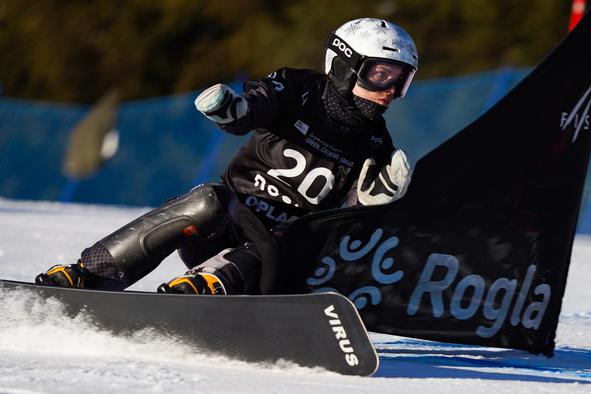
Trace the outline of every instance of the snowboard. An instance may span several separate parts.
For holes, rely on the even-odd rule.
[[[356,309],[347,298],[336,293],[266,296],[193,296],[124,291],[119,292],[58,288],[0,279],[0,291],[31,293],[43,299],[53,298],[61,301],[69,318],[84,312],[96,327],[108,330],[118,335],[130,335],[144,329],[151,329],[160,334],[180,339],[197,352],[224,356],[242,361],[272,363],[282,360],[289,361],[304,367],[319,367],[342,374],[365,376],[372,375],[378,368],[379,359]]]

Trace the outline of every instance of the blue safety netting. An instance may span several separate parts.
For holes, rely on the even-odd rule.
[[[89,110],[90,106],[29,101],[0,97],[0,197],[35,200],[57,200],[78,202],[149,206],[157,206],[170,197],[181,194],[197,184],[217,180],[230,159],[246,138],[223,133],[196,111],[193,104],[196,92],[136,101],[125,102],[120,105],[117,128],[120,136],[119,151],[93,177],[80,180],[69,179],[62,174],[62,164],[70,132]],[[463,76],[415,81],[405,98],[394,103],[385,115],[395,145],[404,149],[414,164],[418,159],[474,120],[502,97],[528,73],[530,69],[516,68],[503,68],[498,70]],[[591,212],[584,208],[579,227],[580,231],[591,232]],[[240,91],[240,82],[233,82],[233,89]]]

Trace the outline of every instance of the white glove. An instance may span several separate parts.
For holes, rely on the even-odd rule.
[[[219,124],[225,124],[230,123],[246,115],[248,111],[248,103],[244,98],[238,95],[229,87],[223,84],[217,84],[202,92],[195,100],[195,105],[198,110],[211,120]]]
[[[390,164],[385,166],[376,174],[376,170],[371,171],[370,167],[375,166],[375,160],[371,158],[366,159],[362,167],[358,181],[357,193],[359,202],[365,206],[387,204],[402,198],[405,194],[410,183],[412,171],[409,164],[405,153],[401,150],[396,150],[392,156]]]

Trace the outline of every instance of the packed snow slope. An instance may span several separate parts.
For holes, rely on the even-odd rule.
[[[418,393],[526,393],[555,392],[562,393],[591,392],[591,286],[591,237],[578,236],[575,241],[570,273],[557,334],[556,357],[549,359],[521,351],[449,344],[372,333],[372,339],[380,355],[380,368],[373,378],[349,377],[288,364],[256,365],[195,353],[172,338],[160,337],[149,332],[142,332],[132,337],[120,337],[89,327],[83,319],[68,319],[59,314],[59,306],[21,294],[0,293],[0,393],[141,393],[154,392],[197,393],[201,392],[252,393],[292,392],[297,393]],[[15,201],[0,199],[0,278],[27,281],[53,264],[75,262],[84,248],[146,211],[145,209]],[[184,266],[174,254],[150,275],[131,288],[135,290],[152,291],[159,284],[184,271]]]

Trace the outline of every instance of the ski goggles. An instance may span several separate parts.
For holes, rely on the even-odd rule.
[[[396,86],[396,97],[404,97],[417,69],[403,62],[391,59],[364,56],[358,53],[347,43],[341,38],[332,32],[327,39],[325,47],[334,51],[340,58],[344,60],[349,67],[357,76],[357,81],[360,86],[371,91],[381,91]],[[378,67],[380,64],[392,68],[388,71],[386,76],[379,74]]]
[[[403,97],[408,89],[414,76],[415,70],[411,67],[403,63],[392,60],[381,59],[377,58],[366,58],[363,62],[357,74],[357,83],[362,87],[371,91],[383,91],[395,87],[396,95]]]

